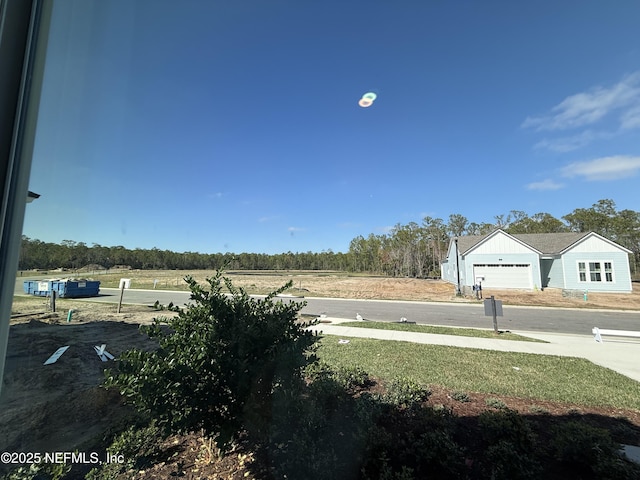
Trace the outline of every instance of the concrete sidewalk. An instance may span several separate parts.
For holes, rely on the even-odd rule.
[[[632,379],[640,382],[640,340],[631,338],[613,337],[605,337],[603,343],[596,342],[593,335],[556,334],[520,331],[510,331],[516,334],[545,341],[546,343],[529,342],[459,336],[385,330],[341,326],[340,323],[355,321],[350,319],[324,318],[322,323],[309,328],[329,335],[402,341],[427,344],[441,345],[489,350],[575,357],[584,358],[596,364],[615,371]]]

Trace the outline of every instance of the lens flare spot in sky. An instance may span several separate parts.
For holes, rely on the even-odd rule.
[[[368,99],[362,98],[361,98],[358,103],[360,107],[366,108],[372,105],[373,103],[373,101]]]

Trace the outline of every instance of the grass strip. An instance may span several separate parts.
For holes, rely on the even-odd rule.
[[[542,343],[549,343],[542,340],[526,337],[509,332],[501,331],[497,334],[492,330],[438,326],[403,323],[381,322],[367,321],[369,322],[346,322],[334,324],[338,326],[378,329],[384,330],[403,331],[422,333],[448,335],[509,340]]]
[[[580,405],[640,409],[640,399],[637,382],[611,370],[596,365],[585,359],[511,352],[502,352],[434,345],[427,345],[398,341],[351,338],[348,344],[339,344],[337,336],[325,335],[320,341],[319,358],[334,366],[359,366],[371,375],[388,382],[405,376],[425,385],[438,385],[454,390],[465,391],[580,404]]]

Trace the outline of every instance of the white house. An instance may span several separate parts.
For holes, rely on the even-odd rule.
[[[632,288],[629,264],[629,255],[631,251],[593,232],[579,233],[511,234],[497,230],[487,235],[458,237],[450,241],[447,258],[441,265],[442,279],[464,288],[480,283],[487,288],[497,288],[538,289],[547,287],[606,292],[631,292]]]

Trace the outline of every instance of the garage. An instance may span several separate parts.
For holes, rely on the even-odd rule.
[[[473,264],[474,280],[481,281],[484,288],[505,288],[528,289],[532,289],[532,279],[531,264]]]

